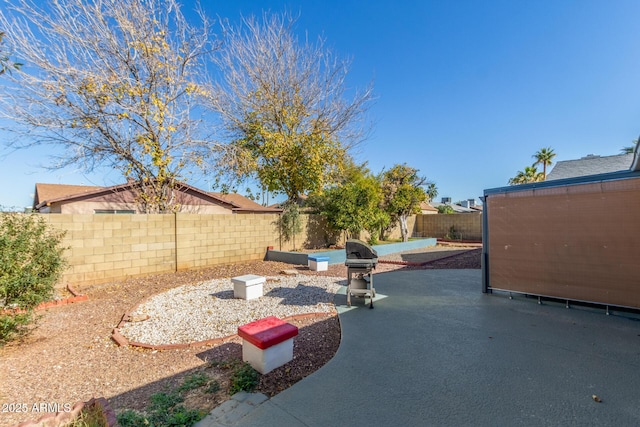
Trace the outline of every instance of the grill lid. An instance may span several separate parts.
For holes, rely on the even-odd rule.
[[[370,259],[377,258],[377,253],[371,246],[360,240],[354,239],[349,239],[346,243],[345,250],[346,248],[346,255],[347,259]]]
[[[345,265],[353,267],[371,268],[375,267],[378,261],[377,253],[371,246],[360,240],[354,239],[348,239],[345,246],[346,254],[346,258]]]

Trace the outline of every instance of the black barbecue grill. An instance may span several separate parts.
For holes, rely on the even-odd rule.
[[[373,299],[375,296],[375,290],[373,284],[373,276],[372,271],[376,266],[378,262],[377,252],[370,246],[362,241],[354,239],[347,240],[345,248],[346,252],[346,259],[345,264],[347,267],[347,305],[351,306],[351,296],[362,296],[366,298],[367,294],[370,298],[370,308],[373,308]]]

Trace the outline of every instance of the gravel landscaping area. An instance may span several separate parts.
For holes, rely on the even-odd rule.
[[[241,360],[241,339],[234,337],[219,345],[160,351],[117,346],[111,338],[111,332],[127,312],[137,305],[167,291],[197,287],[204,283],[215,284],[219,278],[228,283],[229,278],[246,274],[257,274],[272,278],[269,285],[284,288],[291,288],[288,277],[280,274],[283,270],[297,269],[301,275],[293,282],[300,280],[322,284],[322,299],[307,305],[326,304],[337,278],[346,278],[346,267],[340,265],[330,266],[328,271],[318,272],[277,262],[251,262],[240,265],[221,266],[209,269],[128,279],[124,281],[77,289],[90,297],[87,301],[44,310],[37,328],[25,339],[0,348],[0,404],[18,403],[32,409],[34,404],[70,404],[96,397],[106,397],[116,412],[127,408],[142,410],[147,406],[151,395],[176,385],[190,374],[201,373],[220,384],[220,390],[214,393],[195,393],[186,397],[185,404],[208,411],[226,400],[231,374],[228,361]],[[336,314],[324,314],[314,317],[291,321],[301,329],[294,342],[294,361],[260,377],[258,391],[273,396],[318,369],[334,356],[340,342],[340,325]],[[480,249],[466,249],[461,254],[436,248],[422,251],[428,259],[422,266],[379,263],[376,274],[398,269],[443,268],[480,268]],[[43,413],[28,413],[0,412],[0,426],[10,426],[23,421],[39,418]],[[404,262],[421,255],[414,253],[400,254],[396,261]],[[222,302],[232,302],[223,291],[207,290],[202,292],[223,292],[215,296]]]
[[[334,297],[341,285],[346,285],[346,280],[340,278],[300,275],[295,276],[269,276],[263,286],[263,297],[247,300],[234,298],[233,285],[229,279],[218,279],[204,282],[200,284],[182,286],[157,295],[144,302],[132,313],[133,317],[147,320],[126,323],[120,328],[120,332],[127,340],[154,345],[189,343],[227,337],[237,333],[237,327],[269,316],[275,316],[281,319],[292,316],[310,313],[335,313],[333,302]]]

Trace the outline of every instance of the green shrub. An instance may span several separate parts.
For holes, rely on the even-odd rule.
[[[179,392],[189,391],[190,390],[196,389],[203,386],[207,384],[209,380],[205,374],[201,373],[195,373],[185,377],[182,385],[178,389]]]
[[[0,345],[26,333],[27,327],[33,320],[33,309],[39,304],[50,299],[54,292],[54,286],[59,279],[67,264],[63,254],[65,248],[61,246],[64,233],[52,229],[41,216],[13,213],[0,213]]]
[[[191,426],[205,417],[206,413],[196,409],[188,409],[183,404],[184,400],[183,393],[192,390],[205,386],[209,381],[205,374],[199,373],[195,373],[186,377],[180,386],[172,390],[153,394],[150,398],[150,403],[144,413],[132,410],[126,410],[117,416],[118,424],[122,427],[148,427]]]
[[[103,408],[101,405],[95,403],[89,406],[85,406],[81,411],[78,417],[74,419],[71,423],[65,424],[65,427],[109,427],[108,421]]]
[[[208,393],[213,394],[218,392],[219,390],[220,392],[221,387],[219,382],[215,380],[214,380],[210,382],[208,386],[205,390],[205,393]]]
[[[157,411],[162,412],[168,412],[172,408],[183,402],[184,398],[177,391],[173,391],[168,393],[163,392],[154,394],[150,397],[151,403],[149,407],[150,411],[153,412]]]
[[[449,205],[441,205],[437,207],[437,209],[439,214],[454,214],[455,212],[455,210]]]
[[[452,225],[449,229],[448,233],[443,237],[447,240],[462,240],[462,233],[458,231],[454,225]]]
[[[146,417],[142,414],[136,411],[128,409],[123,412],[117,416],[117,420],[118,424],[122,427],[149,427],[149,422]]]
[[[240,391],[252,392],[257,386],[259,382],[259,374],[249,363],[243,363],[235,369],[234,374],[231,379],[231,384],[229,394],[232,395]]]

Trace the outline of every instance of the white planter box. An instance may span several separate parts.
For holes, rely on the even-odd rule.
[[[243,360],[249,363],[255,369],[263,375],[287,363],[293,359],[293,345],[294,339],[291,338],[264,350],[255,346],[250,342],[243,340],[242,350]]]
[[[263,296],[263,285],[266,280],[265,277],[256,275],[245,275],[232,278],[232,280],[234,287],[234,298],[249,300],[261,297]]]
[[[310,270],[315,271],[328,271],[328,265],[329,257],[319,256],[308,256],[308,266]]]

